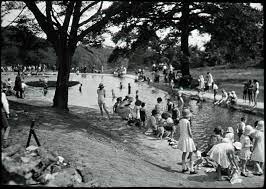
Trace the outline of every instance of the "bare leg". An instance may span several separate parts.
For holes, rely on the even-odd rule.
[[[182,170],[186,170],[187,169],[185,159],[187,153],[185,152],[183,152],[182,155]]]
[[[192,156],[193,152],[189,152],[189,157],[188,155],[189,162],[189,166],[190,172],[194,172],[193,161]]]
[[[104,109],[109,119],[110,119],[110,116],[108,110],[106,108],[105,102],[103,105],[103,109]]]
[[[101,110],[101,115],[103,116],[102,104],[99,104],[100,112]]]

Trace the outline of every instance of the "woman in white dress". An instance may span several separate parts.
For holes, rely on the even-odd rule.
[[[102,117],[103,115],[103,108],[106,113],[109,119],[110,119],[110,117],[109,113],[106,108],[105,99],[106,96],[104,86],[102,83],[100,83],[98,88],[100,89],[97,89],[98,99],[98,103],[101,113]]]
[[[183,152],[182,155],[182,171],[183,173],[189,170],[190,169],[190,174],[196,174],[196,173],[193,167],[193,162],[192,155],[193,153],[196,149],[193,139],[191,130],[190,126],[190,122],[189,120],[192,115],[189,109],[184,109],[182,113],[182,118],[179,120],[180,136],[177,148],[181,150]],[[187,167],[185,162],[187,153],[189,153],[188,157],[189,161],[189,169]]]
[[[262,120],[258,122],[256,129],[257,130],[255,133],[254,139],[255,139],[254,143],[253,147],[254,145],[253,151],[251,157],[251,161],[252,159],[255,163],[255,166],[257,170],[257,171],[252,174],[257,175],[259,176],[263,174],[264,160],[264,120],[263,122]]]

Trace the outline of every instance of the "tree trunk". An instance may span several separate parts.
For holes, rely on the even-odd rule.
[[[181,49],[182,53],[181,66],[181,70],[182,76],[190,75],[189,64],[189,57],[190,55],[188,46],[189,30],[189,2],[184,1],[182,7],[181,25]]]
[[[70,48],[65,45],[56,50],[57,52],[57,58],[58,72],[56,88],[54,97],[53,102],[53,107],[60,109],[68,110],[68,87],[70,72],[70,68],[72,60],[73,54],[70,50]]]

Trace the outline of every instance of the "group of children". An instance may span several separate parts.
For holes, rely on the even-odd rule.
[[[245,103],[248,96],[249,104],[250,106],[253,102],[255,107],[257,104],[257,97],[259,93],[259,84],[258,80],[254,79],[252,83],[252,80],[247,81],[249,82],[244,83],[243,92],[243,101],[244,99]]]
[[[215,105],[225,104],[230,105],[236,105],[237,103],[238,98],[235,92],[235,91],[226,92],[225,89],[222,89],[222,98],[219,100],[214,102]]]
[[[242,117],[240,123],[237,124],[236,132],[239,137],[235,137],[233,127],[228,127],[224,134],[221,127],[214,128],[214,134],[210,136],[210,137],[207,149],[201,154],[208,162],[208,159],[215,162],[217,170],[219,180],[223,179],[221,178],[222,169],[227,169],[229,178],[232,177],[232,172],[238,172],[242,176],[249,177],[249,172],[247,168],[247,163],[251,161],[254,162],[255,170],[253,174],[259,176],[263,174],[264,170],[264,120],[256,121],[253,127],[250,125],[246,125],[246,121],[244,117]]]

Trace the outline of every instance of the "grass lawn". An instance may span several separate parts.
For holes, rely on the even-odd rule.
[[[207,72],[210,72],[213,76],[215,81],[220,89],[224,88],[226,91],[230,91],[234,90],[239,98],[242,98],[243,90],[243,84],[249,80],[257,79],[259,81],[260,87],[260,92],[258,96],[258,101],[263,102],[264,102],[264,69],[251,68],[239,69],[230,69],[222,67],[209,67],[195,68],[191,69],[191,74],[193,78],[198,78],[199,75],[203,74],[204,78],[206,78]]]

